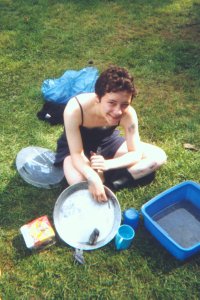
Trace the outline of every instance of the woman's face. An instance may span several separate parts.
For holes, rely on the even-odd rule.
[[[113,92],[107,93],[102,97],[100,101],[101,107],[101,111],[103,116],[107,121],[109,125],[117,125],[128,108],[131,102],[132,98],[132,94],[129,93],[125,91],[120,91],[118,92]]]

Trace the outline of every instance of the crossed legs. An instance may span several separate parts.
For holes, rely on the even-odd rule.
[[[155,171],[160,168],[163,164],[165,164],[167,160],[167,156],[165,152],[160,147],[150,144],[142,142],[141,141],[143,155],[141,160],[130,167],[128,169],[129,173],[131,174],[134,179],[139,179]],[[114,157],[118,157],[128,152],[126,143],[125,141],[117,151]]]
[[[143,155],[141,160],[130,167],[128,169],[129,173],[131,174],[134,179],[139,179],[155,171],[161,167],[167,161],[167,157],[164,151],[160,148],[154,145],[142,142],[142,149]],[[64,172],[67,182],[71,185],[85,180],[85,179],[74,167],[72,161],[71,156],[67,156],[64,161],[63,168],[64,166]],[[126,142],[124,142],[117,151],[114,157],[118,157],[124,154],[128,151],[127,149]]]

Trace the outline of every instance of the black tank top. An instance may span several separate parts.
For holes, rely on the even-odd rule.
[[[110,137],[118,131],[114,129],[119,125],[115,126],[105,127],[98,127],[88,128],[83,126],[83,110],[77,98],[76,99],[80,107],[81,112],[82,120],[80,127],[81,136],[82,138],[83,146],[89,156],[89,154],[91,150],[96,151],[98,148],[102,143],[103,142],[110,141]],[[55,165],[58,165],[63,162],[64,158],[68,155],[70,154],[69,148],[66,136],[65,127],[64,130],[57,142],[57,148],[55,161]]]

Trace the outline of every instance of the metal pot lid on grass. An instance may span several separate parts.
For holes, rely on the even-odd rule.
[[[16,166],[19,173],[22,178],[28,183],[36,187],[44,188],[49,189],[56,187],[60,184],[64,177],[64,173],[62,167],[55,167],[54,165],[55,157],[55,153],[48,149],[40,147],[32,146],[24,148],[17,154],[16,161]]]

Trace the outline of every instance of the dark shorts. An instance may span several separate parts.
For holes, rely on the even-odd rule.
[[[89,158],[91,154],[90,155],[90,151],[97,152],[97,148],[100,149],[100,154],[106,159],[110,159],[114,157],[117,151],[124,142],[125,138],[121,136],[119,130],[114,130],[112,134],[109,136],[102,139],[98,140],[83,139],[83,146],[85,155]],[[70,155],[70,153],[67,141],[64,132],[59,139],[57,143],[57,149],[56,154],[55,165],[59,165],[62,164],[65,158]]]

